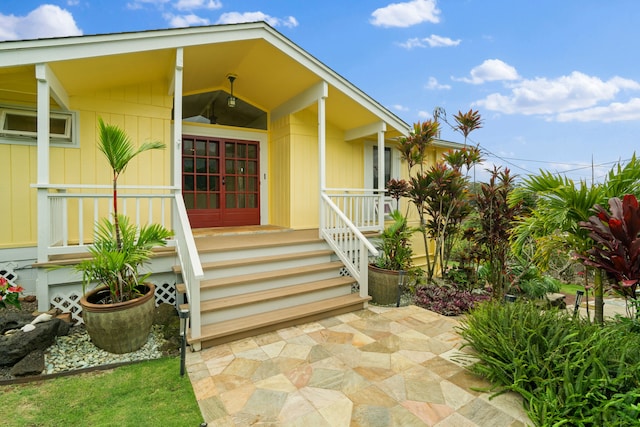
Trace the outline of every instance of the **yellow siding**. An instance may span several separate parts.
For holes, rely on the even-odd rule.
[[[318,199],[319,195],[318,186],[318,151],[317,116],[307,111],[303,111],[291,116],[291,174],[292,178],[291,187],[291,202],[290,207],[291,227],[297,229],[318,227]]]
[[[289,117],[285,117],[277,121],[271,123],[271,133],[269,145],[269,163],[268,167],[269,199],[269,223],[275,225],[286,227],[290,227],[291,219],[290,211],[289,207],[291,203],[291,175],[290,171],[291,157],[289,129]]]
[[[345,142],[343,133],[331,127],[327,128],[327,149],[326,182],[328,188],[364,188],[364,162],[363,141]]]
[[[50,183],[55,184],[111,184],[111,173],[102,154],[97,148],[97,119],[101,116],[106,123],[121,126],[128,134],[136,146],[147,141],[162,141],[169,147],[171,143],[171,113],[172,97],[167,95],[168,89],[163,83],[149,83],[138,86],[118,88],[98,93],[70,97],[71,110],[78,111],[80,148],[50,148]],[[29,186],[36,181],[36,146],[1,144],[0,155],[8,161],[9,169],[5,175],[11,178],[0,182],[0,194],[10,202],[9,208],[0,212],[0,247],[34,246],[37,242],[37,224],[36,191]],[[120,185],[170,185],[170,149],[160,151],[143,153],[131,163],[119,181]],[[85,239],[91,234],[93,226],[93,202],[85,202],[83,212],[85,225],[84,232]],[[78,222],[78,201],[69,201],[70,225]],[[100,201],[100,217],[107,216],[109,201]],[[148,216],[148,209],[146,201],[141,208],[141,221],[145,222]],[[160,204],[157,200],[153,205],[155,222],[159,220]],[[77,240],[78,234],[76,227],[70,227],[70,240]],[[130,204],[127,209],[131,212],[134,206]]]
[[[20,145],[4,145],[0,146],[0,158],[5,159],[3,163],[3,177],[0,181],[0,194],[3,206],[0,210],[0,248],[12,247],[14,242],[35,242],[37,230],[35,226],[36,212],[36,203],[35,190],[30,189],[30,183],[35,181],[36,177],[35,162],[35,147]]]
[[[319,184],[317,115],[309,110],[304,110],[271,124],[270,175],[270,223],[298,229],[315,228],[319,226]],[[344,133],[328,123],[326,133],[326,148],[327,164],[326,179],[328,188],[361,188],[364,180],[362,143],[348,143],[344,141]]]

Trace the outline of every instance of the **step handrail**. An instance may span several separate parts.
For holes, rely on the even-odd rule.
[[[321,195],[321,199],[324,205],[322,226],[320,232],[321,236],[330,246],[343,263],[349,272],[358,282],[360,289],[360,296],[364,298],[368,297],[368,265],[369,253],[374,256],[378,256],[379,252],[353,223],[338,207],[329,197],[324,191]]]
[[[177,251],[181,268],[182,279],[186,287],[190,313],[190,318],[189,325],[192,339],[199,339],[201,334],[200,295],[200,282],[204,277],[204,273],[189,220],[187,214],[183,198],[181,193],[176,191],[174,195],[174,205],[175,211],[173,228],[175,235]]]

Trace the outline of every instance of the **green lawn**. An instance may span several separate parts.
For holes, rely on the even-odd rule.
[[[566,294],[575,295],[577,290],[581,290],[584,291],[584,286],[576,284],[562,284],[560,287],[560,292]]]
[[[17,385],[0,386],[2,398],[2,414],[0,424],[5,426],[198,426],[203,420],[188,377],[179,375],[180,367],[180,358],[163,358],[107,370]]]

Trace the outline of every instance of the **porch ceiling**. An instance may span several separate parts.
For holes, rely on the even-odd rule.
[[[266,111],[270,111],[323,80],[316,67],[307,66],[313,59],[305,54],[291,56],[272,43],[260,38],[188,46],[184,48],[183,94],[190,94],[220,89],[229,91],[228,73],[237,74],[234,84],[234,95]],[[48,63],[70,97],[91,94],[111,88],[118,88],[150,82],[166,86],[167,94],[174,74],[175,48],[170,48],[99,56]],[[327,120],[339,128],[346,130],[381,121],[379,117],[329,81],[329,95],[327,99]],[[14,67],[0,67],[0,98],[9,102],[35,104],[37,91],[33,64]],[[400,134],[394,129],[389,129],[388,137]],[[316,110],[315,104],[310,109]]]

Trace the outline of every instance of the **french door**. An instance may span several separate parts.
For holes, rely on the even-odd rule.
[[[260,225],[260,185],[259,142],[196,136],[183,136],[182,166],[183,196],[192,228],[198,228],[245,225]]]

